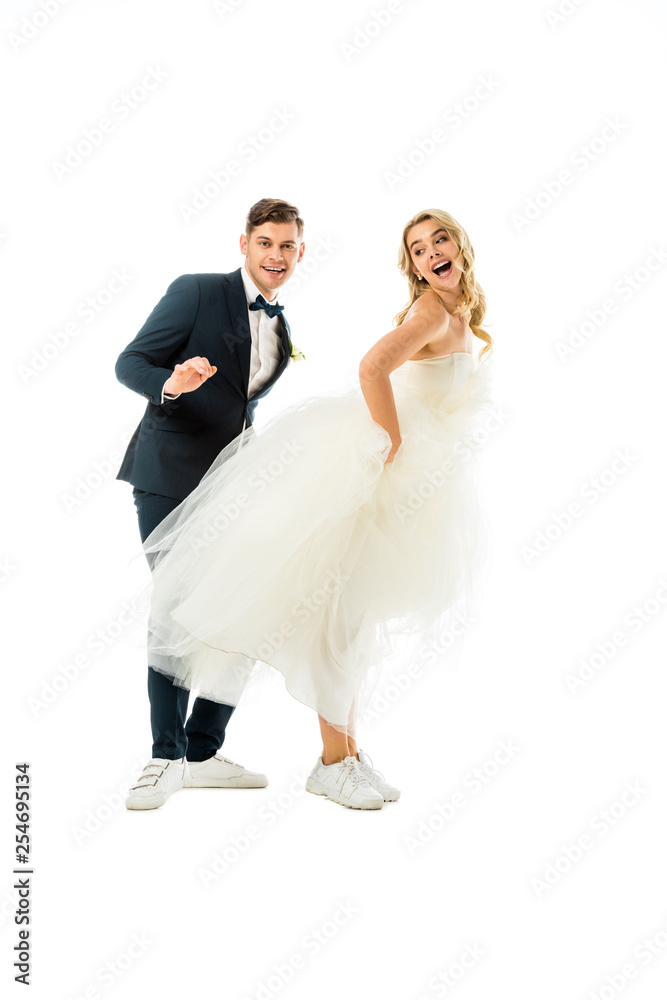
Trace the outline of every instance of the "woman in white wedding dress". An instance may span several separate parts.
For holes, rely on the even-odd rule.
[[[273,419],[259,435],[249,428],[221,452],[197,488],[149,536],[143,546],[153,565],[149,647],[151,664],[178,683],[214,701],[237,704],[256,659],[280,670],[289,692],[319,715],[324,750],[307,782],[307,789],[355,808],[378,808],[398,795],[357,747],[355,732],[382,665],[394,650],[397,637],[433,634],[457,612],[475,607],[489,551],[489,534],[476,471],[475,431],[491,405],[491,337],[481,326],[486,308],[485,296],[474,275],[474,252],[466,231],[445,211],[426,209],[404,227],[398,265],[409,283],[410,299],[393,328],[364,355],[359,366],[359,387],[300,401]]]

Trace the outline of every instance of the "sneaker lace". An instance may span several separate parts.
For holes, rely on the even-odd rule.
[[[357,784],[363,783],[370,784],[366,775],[361,769],[359,765],[359,761],[354,758],[347,758],[339,764],[340,773],[343,779],[343,783],[348,779]]]
[[[364,752],[365,762],[358,762],[361,770],[369,775],[374,780],[385,782],[386,780],[382,772],[374,769],[372,761],[368,755]]]

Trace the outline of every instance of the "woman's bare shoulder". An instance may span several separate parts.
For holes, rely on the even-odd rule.
[[[429,288],[413,303],[404,318],[403,323],[418,317],[439,333],[445,332],[449,324],[449,313],[435,291]]]

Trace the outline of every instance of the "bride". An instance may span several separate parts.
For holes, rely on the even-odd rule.
[[[356,726],[399,636],[423,637],[466,603],[472,607],[487,559],[489,534],[477,480],[474,432],[490,403],[492,337],[480,326],[487,308],[484,294],[474,275],[474,250],[463,227],[447,212],[429,208],[407,222],[402,237],[398,264],[409,285],[409,303],[395,318],[396,326],[373,346],[359,362],[359,387],[300,401],[281,413],[258,435],[250,427],[222,451],[196,489],[147,538],[143,547],[152,565],[152,600],[149,624],[149,659],[154,668],[211,700],[237,705],[256,659],[278,669],[291,695],[318,712],[323,749],[305,787],[351,808],[375,809],[400,796],[356,745]]]

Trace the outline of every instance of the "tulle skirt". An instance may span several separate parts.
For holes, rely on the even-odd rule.
[[[301,401],[274,418],[260,434],[249,428],[221,452],[195,491],[158,526],[143,545],[152,567],[152,594],[149,624],[149,663],[178,683],[216,701],[237,705],[256,660],[272,666],[282,673],[288,691],[342,731],[352,730],[367,707],[383,663],[394,654],[398,637],[431,634],[453,614],[475,614],[490,550],[488,520],[478,474],[478,429],[492,403],[488,360],[472,373],[465,395],[448,409],[446,396],[420,393],[399,384],[393,387],[403,442],[393,462],[384,464],[390,448],[389,435],[372,419],[359,387]]]

